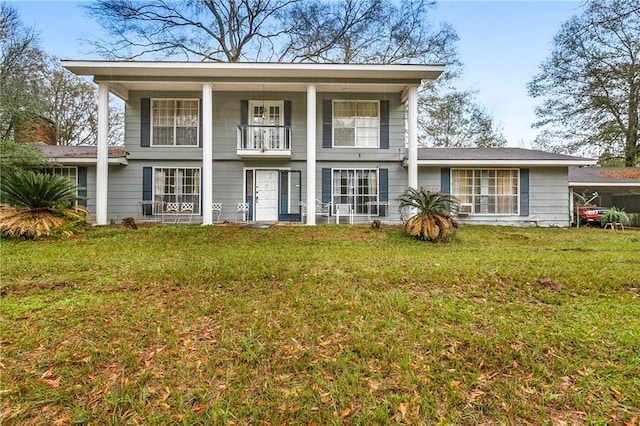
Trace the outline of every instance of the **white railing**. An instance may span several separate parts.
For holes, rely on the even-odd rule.
[[[258,152],[275,151],[290,152],[291,134],[291,130],[290,126],[273,126],[251,125],[239,125],[237,129],[237,147],[238,151],[254,151]]]

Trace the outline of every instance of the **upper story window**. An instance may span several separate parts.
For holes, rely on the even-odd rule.
[[[451,192],[460,202],[471,206],[471,214],[490,214],[513,215],[519,214],[518,208],[519,180],[519,169],[451,169]]]
[[[151,142],[153,146],[198,146],[199,108],[199,99],[151,99]]]
[[[380,101],[353,101],[335,100],[333,104],[333,147],[359,147],[376,148],[380,146],[379,138],[380,130]]]

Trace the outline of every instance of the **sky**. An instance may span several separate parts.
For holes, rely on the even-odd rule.
[[[456,85],[460,90],[474,90],[479,104],[483,106],[506,137],[508,146],[530,148],[536,132],[531,126],[535,119],[534,108],[538,102],[527,95],[527,84],[538,71],[541,64],[553,48],[553,38],[564,22],[580,12],[581,1],[575,0],[554,1],[546,0],[439,0],[431,14],[433,22],[448,22],[460,37],[457,46],[460,59],[464,63],[463,75]],[[100,59],[83,40],[101,32],[101,28],[79,5],[78,1],[7,0],[9,4],[17,9],[24,24],[35,29],[39,33],[42,49],[62,59]]]

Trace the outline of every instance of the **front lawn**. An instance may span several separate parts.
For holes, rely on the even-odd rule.
[[[2,265],[0,291],[0,417],[3,425],[32,424],[321,424],[640,424],[640,232],[593,229],[561,229],[462,227],[450,244],[433,244],[405,238],[399,228],[384,227],[380,230],[354,226],[276,227],[269,229],[243,229],[232,226],[156,226],[137,229],[95,228],[70,239],[0,243]]]

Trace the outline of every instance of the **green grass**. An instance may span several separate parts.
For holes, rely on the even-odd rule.
[[[357,424],[637,424],[640,416],[640,233],[595,229],[561,229],[462,227],[450,244],[432,244],[406,238],[399,229],[338,226],[298,227],[285,226],[262,230],[232,227],[166,226],[137,229],[96,228],[69,239],[1,243],[0,331],[1,415],[4,424]]]

